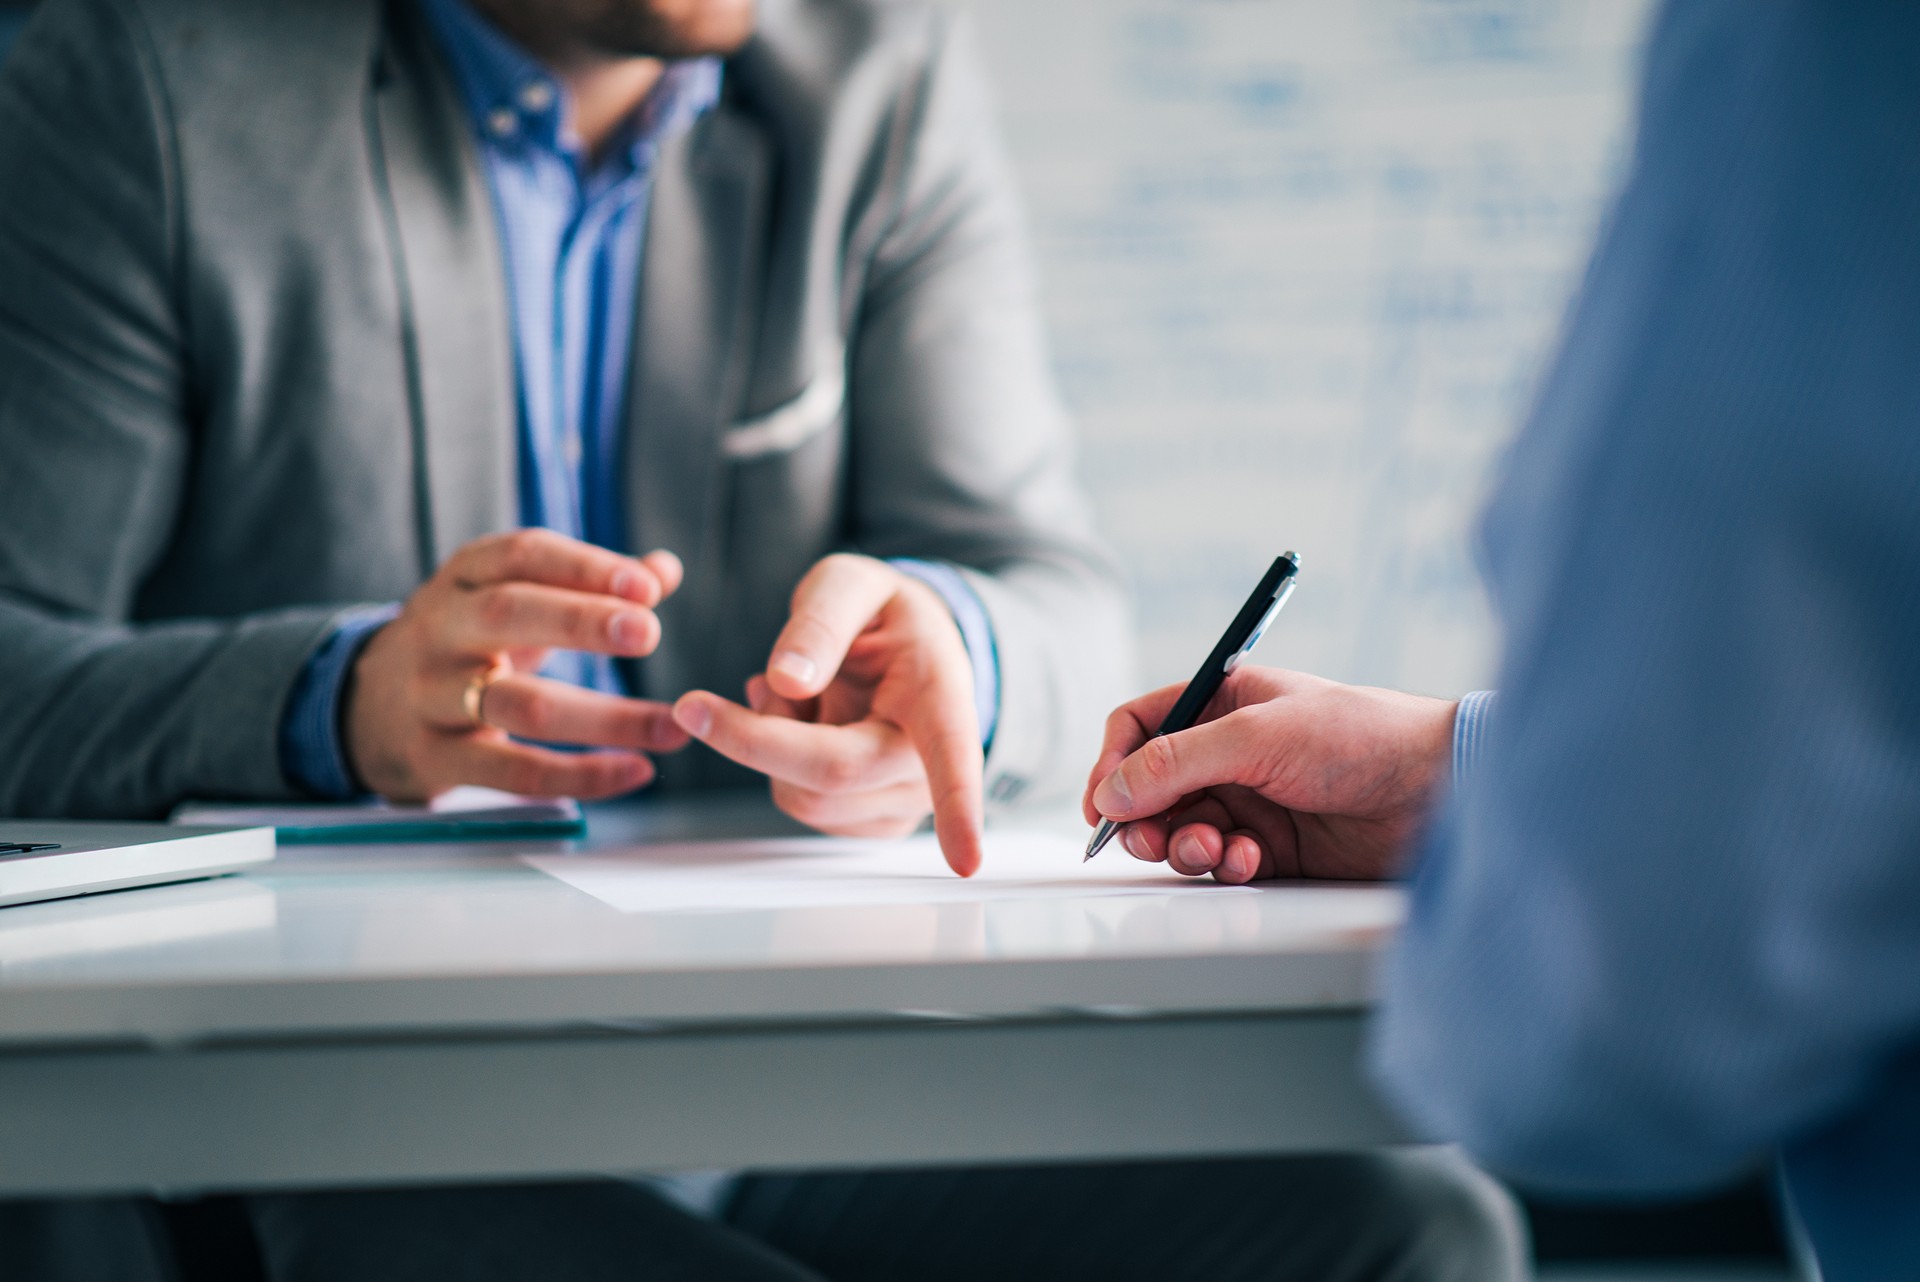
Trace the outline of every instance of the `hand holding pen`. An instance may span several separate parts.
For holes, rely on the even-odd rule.
[[[1266,878],[1373,880],[1394,876],[1448,773],[1455,703],[1355,685],[1240,662],[1292,578],[1281,559],[1281,584],[1266,579],[1191,684],[1157,690],[1123,705],[1109,718],[1103,750],[1091,774],[1083,803],[1088,822],[1102,825],[1090,854],[1116,829],[1121,846],[1138,859],[1166,862],[1175,871],[1236,884]]]
[[[1183,689],[1154,732],[1156,738],[1192,728],[1229,675],[1255,647],[1290,596],[1297,579],[1299,558],[1290,550],[1276,559],[1187,686]],[[1102,817],[1087,847],[1083,862],[1095,856],[1117,832],[1118,825]]]

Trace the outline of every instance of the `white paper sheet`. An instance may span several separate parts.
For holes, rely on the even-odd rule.
[[[825,906],[967,903],[1178,895],[1250,894],[1253,890],[1184,877],[1110,849],[1083,867],[1083,840],[1073,836],[1004,831],[988,833],[984,865],[973,878],[960,879],[947,868],[931,836],[895,841],[863,841],[821,837],[651,845],[620,853],[523,855],[524,862],[625,913],[735,912]]]

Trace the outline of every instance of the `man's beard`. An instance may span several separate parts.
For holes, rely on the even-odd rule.
[[[753,0],[736,0],[723,4],[694,5],[694,14],[661,13],[645,0],[599,0],[575,5],[568,24],[578,42],[610,55],[674,59],[734,53],[752,33],[755,17]]]

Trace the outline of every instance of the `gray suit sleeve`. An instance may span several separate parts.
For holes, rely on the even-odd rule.
[[[941,560],[959,567],[990,613],[1000,667],[1000,711],[988,768],[990,795],[1005,801],[1033,787],[1055,792],[1080,782],[1093,758],[1106,712],[1128,693],[1131,662],[1129,623],[1117,567],[1093,531],[1087,498],[1074,476],[1074,438],[1053,384],[1022,220],[965,23],[944,27],[916,100],[909,102],[895,213],[871,260],[850,360],[855,502],[862,551]]]
[[[274,796],[286,793],[275,740],[280,707],[306,657],[327,632],[334,610],[301,610],[265,617],[144,624],[137,620],[140,585],[167,548],[186,490],[191,452],[191,383],[178,304],[177,184],[163,87],[141,28],[109,0],[52,0],[30,23],[0,76],[0,163],[7,195],[0,203],[0,463],[8,510],[0,525],[0,815],[136,816],[158,814],[187,795]]]

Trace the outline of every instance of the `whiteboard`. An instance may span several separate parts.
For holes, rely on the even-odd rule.
[[[1062,386],[1083,428],[1083,465],[1108,535],[1134,569],[1147,682],[1187,678],[1274,554],[1292,547],[1304,558],[1300,588],[1258,658],[1349,680],[1455,695],[1489,681],[1495,656],[1491,621],[1473,569],[1470,533],[1501,448],[1518,426],[1628,152],[1631,100],[1648,5],[1631,0],[959,0],[974,15],[1028,202]]]

